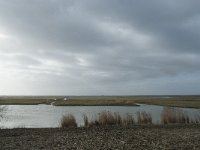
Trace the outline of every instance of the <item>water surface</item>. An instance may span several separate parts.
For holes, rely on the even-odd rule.
[[[103,111],[118,112],[122,115],[129,114],[136,116],[136,112],[141,111],[146,111],[146,112],[151,114],[154,123],[158,123],[160,120],[160,115],[163,108],[162,106],[150,105],[141,104],[140,107],[130,106],[63,106],[41,105],[7,105],[7,109],[4,115],[4,117],[0,122],[0,127],[3,128],[16,128],[20,127],[33,128],[58,127],[62,116],[68,114],[73,114],[75,117],[79,126],[83,124],[83,120],[82,115],[85,114],[89,117],[89,120],[93,118]],[[184,111],[186,111],[189,116],[194,116],[200,113],[200,109],[184,108],[180,108]]]

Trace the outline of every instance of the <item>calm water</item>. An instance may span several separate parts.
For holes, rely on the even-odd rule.
[[[118,112],[122,115],[128,113],[135,116],[137,111],[145,111],[149,113],[151,113],[153,120],[154,124],[160,121],[160,114],[163,108],[162,106],[148,105],[140,105],[140,107],[130,106],[63,106],[41,105],[7,105],[7,109],[4,115],[4,117],[0,122],[0,128],[14,128],[23,127],[32,128],[54,127],[58,127],[59,125],[60,120],[63,115],[69,114],[73,114],[76,118],[77,122],[79,126],[83,124],[83,121],[82,116],[84,112],[88,116],[90,120],[91,119],[95,117],[99,113],[103,111]],[[200,109],[182,108],[183,111],[186,111],[189,116],[194,116],[198,114],[200,114]]]

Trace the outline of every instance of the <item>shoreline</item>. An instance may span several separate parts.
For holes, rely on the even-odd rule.
[[[98,149],[149,149],[200,149],[199,140],[200,142],[200,126],[195,124],[191,125],[177,125],[137,125],[125,128],[116,126],[93,127],[85,128],[27,128],[5,129],[0,129],[0,147],[3,149]]]
[[[0,106],[6,105],[10,106],[8,105],[50,105],[59,107],[60,106],[124,106],[129,107],[127,106],[134,107],[140,107],[141,104],[144,105],[152,105],[156,106],[169,107],[186,108],[196,109],[200,109],[200,106],[181,106],[177,105],[173,104],[175,105],[169,104],[171,105],[167,104],[169,105],[162,104],[150,103],[146,102],[148,103],[141,103],[127,104],[55,104],[47,103],[49,104],[45,103],[36,103],[38,104],[32,103],[4,103],[0,102]]]

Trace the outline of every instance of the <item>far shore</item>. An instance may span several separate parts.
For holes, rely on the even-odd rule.
[[[44,104],[58,106],[138,106],[138,103],[141,104],[157,105],[164,106],[178,107],[189,108],[200,108],[200,96],[65,96],[14,96],[0,96],[0,105],[33,105]]]

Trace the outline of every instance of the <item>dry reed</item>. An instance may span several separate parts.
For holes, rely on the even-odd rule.
[[[191,120],[187,114],[180,109],[176,108],[166,107],[164,107],[161,113],[161,123],[164,124],[180,123],[186,123],[184,124],[191,123],[191,121],[189,120]]]
[[[122,122],[121,125],[124,126],[131,126],[135,124],[135,121],[133,116],[127,113],[123,119],[122,118]]]
[[[137,123],[140,124],[152,124],[152,118],[150,113],[147,113],[144,111],[140,112],[137,112]]]
[[[140,111],[136,113],[136,121],[133,116],[134,115],[127,114],[122,116],[118,113],[112,113],[108,111],[104,111],[100,113],[92,120],[89,120],[87,115],[85,114],[83,114],[84,127],[101,126],[109,126],[114,125],[126,127],[128,126],[132,126],[136,124],[153,124],[152,122],[152,118],[151,114],[144,111]],[[191,118],[183,111],[181,109],[168,107],[164,107],[161,113],[161,124],[165,124],[182,123],[186,124],[193,123],[200,123],[200,115],[198,115],[193,118]],[[66,115],[68,116],[63,116],[63,118],[61,120],[61,127],[77,127],[77,124],[74,116],[72,115]]]
[[[134,124],[135,124],[134,117],[129,114],[127,114],[123,117],[118,113],[112,113],[108,111],[104,111],[100,113],[99,114],[95,119],[94,119],[89,122],[88,123],[88,119],[86,115],[83,115],[84,125],[84,127],[93,126],[104,126],[111,125],[126,126],[130,126]]]
[[[7,108],[8,107],[4,106],[0,105],[0,119],[4,117],[4,114]]]
[[[86,114],[83,114],[84,126],[85,127],[89,127],[89,123],[88,118]]]
[[[77,127],[77,125],[75,117],[73,115],[69,114],[70,115],[66,115],[61,118],[61,126],[62,128],[69,127]]]

